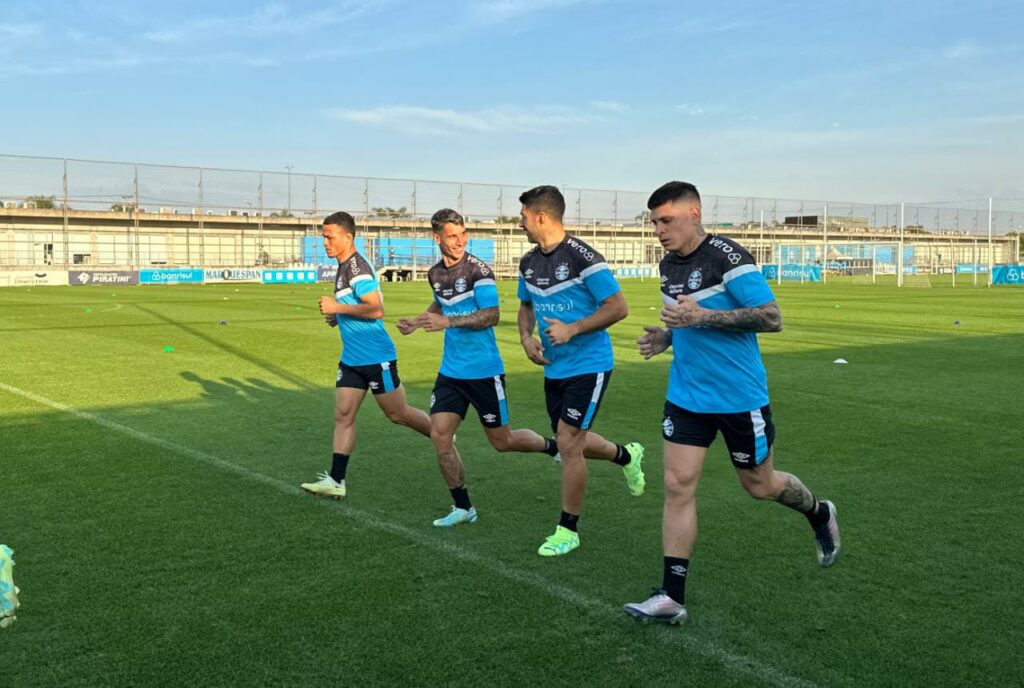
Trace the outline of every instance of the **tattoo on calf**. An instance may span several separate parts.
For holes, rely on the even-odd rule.
[[[815,499],[811,492],[807,489],[797,477],[792,475],[788,475],[785,479],[785,486],[776,498],[776,501],[786,506],[805,514],[811,511],[814,507]]]

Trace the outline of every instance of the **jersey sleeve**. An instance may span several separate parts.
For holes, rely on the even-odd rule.
[[[356,277],[351,280],[350,285],[355,296],[361,300],[368,294],[379,289],[379,285],[376,279],[371,275],[364,274]]]
[[[723,274],[723,283],[727,291],[740,303],[742,307],[749,308],[761,306],[773,301],[775,297],[761,271],[752,259],[731,269]]]
[[[603,262],[591,264],[580,272],[584,285],[594,296],[598,302],[602,302],[621,290],[607,263]]]
[[[530,303],[532,302],[525,278],[520,273],[518,280],[518,298],[521,302]]]
[[[474,291],[475,300],[480,308],[490,308],[499,306],[499,299],[497,287],[493,275],[489,273],[485,275],[479,272],[475,276]]]

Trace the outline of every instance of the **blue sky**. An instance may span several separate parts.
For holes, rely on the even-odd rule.
[[[1019,2],[721,2],[561,0],[425,1],[388,0],[146,3],[100,0],[89,2],[5,1],[0,34],[0,152],[176,164],[372,176],[648,190],[669,179],[687,179],[712,194],[883,202],[1024,196],[1024,9]]]

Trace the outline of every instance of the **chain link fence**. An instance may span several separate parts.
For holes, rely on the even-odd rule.
[[[521,187],[512,185],[372,178],[282,171],[258,171],[0,155],[0,267],[91,265],[136,268],[155,266],[280,266],[316,263],[324,258],[315,246],[322,216],[339,209],[352,213],[360,224],[360,233],[375,246],[387,246],[373,257],[380,265],[411,267],[415,272],[437,259],[427,221],[439,207],[457,208],[468,220],[472,236],[491,241],[484,251],[499,271],[510,272],[528,246],[517,226]],[[707,230],[739,239],[762,264],[783,264],[819,265],[827,275],[843,276],[871,261],[873,278],[892,274],[902,284],[903,274],[990,273],[994,265],[1018,263],[1020,233],[1024,224],[1024,199],[989,199],[927,203],[879,204],[707,195],[702,199]],[[647,225],[646,192],[561,187],[567,203],[565,222],[571,232],[591,243],[615,266],[654,266],[663,254]]]

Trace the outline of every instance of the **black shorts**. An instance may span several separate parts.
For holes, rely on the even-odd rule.
[[[456,413],[464,419],[470,404],[476,409],[482,425],[491,428],[497,428],[508,424],[508,408],[505,393],[505,375],[476,379],[460,379],[438,374],[431,397],[430,414],[441,413]]]
[[[370,389],[374,395],[395,391],[401,384],[398,372],[397,360],[375,364],[358,366],[350,366],[339,362],[336,383],[336,388],[353,388],[365,390]]]
[[[708,448],[720,430],[726,443],[733,464],[738,468],[753,468],[765,461],[770,455],[775,436],[775,430],[769,405],[749,412],[721,414],[693,413],[666,400],[664,412],[663,437],[668,442]]]
[[[553,431],[556,432],[560,420],[571,426],[586,430],[590,428],[595,418],[608,385],[612,370],[604,372],[587,374],[560,379],[545,378],[544,383],[547,409]]]

